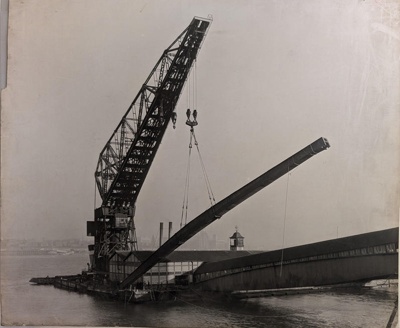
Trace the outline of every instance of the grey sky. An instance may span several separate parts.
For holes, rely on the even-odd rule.
[[[8,86],[2,95],[2,238],[80,238],[86,234],[86,220],[93,219],[94,197],[94,171],[99,153],[163,51],[183,30],[194,16],[206,17],[210,13],[214,19],[197,60],[197,105],[199,125],[196,133],[215,196],[219,200],[321,136],[328,138],[331,148],[297,168],[289,177],[289,189],[284,177],[229,213],[205,230],[221,239],[228,239],[237,224],[245,239],[246,249],[281,247],[286,193],[288,192],[285,245],[293,245],[398,226],[399,194],[399,5],[396,1],[226,1],[85,1],[44,0],[40,1],[10,1]],[[189,136],[185,113],[188,106],[187,94],[184,90],[177,108],[178,120],[176,131],[169,127],[137,202],[136,222],[139,236],[157,235],[159,221],[173,221],[175,230],[180,223]],[[193,218],[208,207],[208,198],[195,152],[192,157],[192,173],[189,216]]]

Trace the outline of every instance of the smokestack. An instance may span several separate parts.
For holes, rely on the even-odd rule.
[[[169,239],[170,239],[172,232],[172,222],[169,222],[168,238]]]
[[[160,248],[162,244],[163,232],[163,222],[160,222],[160,229],[159,242],[159,246]]]

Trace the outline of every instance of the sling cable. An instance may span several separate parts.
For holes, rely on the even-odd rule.
[[[211,207],[215,204],[215,198],[212,189],[210,181],[203,161],[198,142],[195,134],[194,127],[198,125],[197,118],[197,110],[193,110],[193,114],[189,108],[186,112],[187,118],[186,125],[190,126],[190,131],[189,152],[185,183],[183,204],[182,207],[182,213],[181,217],[180,228],[187,224],[188,209],[189,201],[190,170],[191,153],[193,146],[193,142],[196,147],[198,154],[208,195]]]

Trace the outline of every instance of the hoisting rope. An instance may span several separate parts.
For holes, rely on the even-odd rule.
[[[192,137],[193,137],[195,144],[199,157],[200,162],[203,173],[204,178],[206,185],[207,191],[209,198],[211,207],[216,204],[215,203],[215,198],[212,189],[211,185],[202,157],[197,139],[195,135],[194,128],[192,125],[191,128],[190,132]],[[197,59],[195,59],[194,61],[194,65],[193,72],[194,70],[193,79],[193,108],[197,108],[197,102],[198,96],[197,83],[198,85],[197,78]],[[197,116],[197,114],[193,113],[193,115]],[[196,121],[196,116],[195,119]]]
[[[190,109],[186,111],[187,119],[186,124],[190,126],[190,134],[189,151],[188,162],[186,172],[185,184],[181,218],[180,227],[187,224],[189,197],[190,173],[190,168],[191,154],[193,146],[193,142],[196,147],[198,154],[203,175],[205,182],[209,200],[210,200],[211,208],[215,203],[215,198],[212,190],[211,185],[204,163],[199,147],[199,145],[194,131],[194,127],[198,124],[196,120],[197,116],[197,110],[193,110],[193,119],[191,119],[191,113]],[[197,60],[194,61],[193,74],[189,75],[188,82],[188,93],[187,95],[188,107],[197,108]],[[191,98],[191,91],[193,91],[193,95]]]
[[[197,62],[195,58],[193,66],[193,75],[191,71],[187,79],[187,108],[197,108],[197,94],[196,90],[197,86],[197,66],[196,64]]]
[[[192,151],[192,134],[190,134],[189,151],[188,161],[187,165],[185,181],[184,194],[183,198],[182,211],[181,218],[180,227],[181,229],[184,223],[186,225],[187,221],[188,209],[189,195],[190,173],[191,149]],[[193,87],[193,91],[191,87],[191,81],[192,75],[190,72],[188,79],[187,78],[188,83],[187,92],[187,108],[191,108],[191,100],[195,98],[191,96],[192,90],[194,94],[194,85]]]
[[[187,90],[187,103],[188,108],[190,108],[191,98],[191,85],[190,80],[191,74],[190,74],[187,80],[188,85]]]
[[[287,216],[287,210],[288,198],[289,182],[289,178],[291,174],[289,171],[289,167],[288,170],[287,176],[286,193],[285,199],[284,218],[283,226],[282,243],[281,258],[280,265],[280,278],[282,275],[282,270],[284,255],[285,237],[286,220]]]
[[[190,164],[192,145],[192,134],[190,134],[189,151],[188,161],[186,173],[185,183],[184,194],[181,218],[180,227],[181,229],[184,221],[185,226],[187,222],[188,209],[189,193],[190,173]]]
[[[195,145],[197,149],[203,173],[204,179],[205,179],[206,187],[208,195],[210,202],[211,208],[214,204],[215,206],[215,198],[212,189],[211,184],[209,180],[207,172],[203,161],[199,147],[194,131],[194,129],[191,129],[191,135],[193,135],[193,138],[195,142]]]
[[[203,161],[199,146],[193,127],[191,127],[190,132],[189,152],[187,168],[186,173],[184,193],[182,209],[180,228],[182,228],[182,226],[187,224],[189,197],[190,173],[190,169],[191,153],[193,146],[193,140],[198,153],[201,166],[210,204],[211,208],[216,203],[214,194],[213,193],[210,181]]]
[[[193,69],[194,73],[193,78],[193,108],[197,108],[197,59],[194,60],[194,65]]]

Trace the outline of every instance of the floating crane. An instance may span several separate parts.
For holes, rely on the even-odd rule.
[[[134,220],[135,203],[157,151],[168,124],[172,120],[175,126],[176,115],[174,111],[183,87],[209,27],[211,21],[195,17],[190,24],[174,42],[166,49],[147,79],[100,154],[95,174],[96,182],[103,204],[95,210],[94,221],[88,222],[88,235],[94,236],[92,268],[95,272],[107,274],[109,270],[109,259],[117,251],[123,250],[132,251],[137,250]],[[156,264],[197,233],[239,204],[280,177],[316,154],[329,147],[328,141],[324,138],[320,138],[218,203],[214,204],[207,210],[182,228],[168,240],[124,280],[119,287],[124,288],[133,283]],[[197,111],[193,110],[193,120],[190,119],[191,112],[189,108],[186,113],[188,119],[186,124],[190,126],[193,134],[193,127],[197,125]]]
[[[108,272],[108,260],[111,254],[117,250],[133,250],[137,249],[134,219],[135,203],[155,156],[168,124],[172,120],[175,124],[176,116],[174,111],[186,80],[210,25],[210,20],[195,17],[189,25],[163,53],[110,138],[100,153],[95,173],[96,184],[102,200],[101,206],[95,210],[94,220],[87,223],[87,236],[94,236],[94,244],[90,247],[94,252],[92,267],[96,272]]]
[[[126,295],[135,296],[154,299],[153,290],[143,288],[143,276],[156,264],[166,260],[171,253],[196,234],[253,195],[317,154],[331,147],[325,138],[318,139],[217,203],[211,201],[211,207],[185,225],[143,261],[133,256],[133,262],[129,262],[129,255],[122,260],[124,267],[123,280],[109,279],[111,258],[118,251],[137,251],[134,218],[136,201],[170,120],[175,126],[176,118],[175,107],[206,34],[211,21],[195,17],[190,24],[163,53],[100,154],[94,177],[103,203],[94,211],[94,221],[89,221],[87,227],[88,236],[94,236],[94,244],[88,247],[92,251],[90,272],[84,271],[81,275],[32,278],[31,282],[39,284],[52,284],[56,287],[83,292],[106,294],[127,301]],[[379,277],[397,276],[398,258],[398,228],[379,232],[343,238],[335,240],[288,248],[284,264],[282,250],[255,254],[229,260],[204,263],[194,272],[194,282],[206,290],[218,291],[225,290],[230,291],[240,289],[237,294],[241,295],[251,287],[255,294],[266,288],[291,288],[365,281]],[[197,146],[193,128],[197,125],[197,111],[188,109],[186,115],[191,134]],[[281,270],[278,278],[275,270],[278,263]],[[136,281],[136,286],[142,285],[141,291],[131,287]],[[287,264],[288,269],[282,276],[282,267]]]

